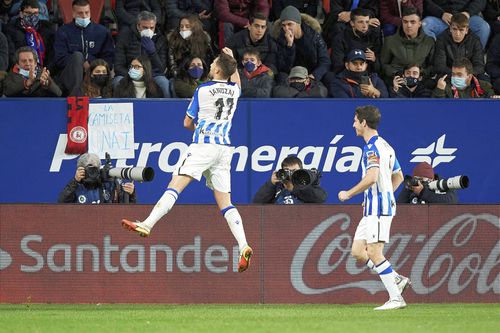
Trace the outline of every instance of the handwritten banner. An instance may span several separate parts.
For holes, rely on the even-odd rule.
[[[133,109],[133,103],[106,103],[102,104],[89,104],[89,111],[88,129],[89,135],[89,152],[97,154],[101,159],[105,159],[105,153],[108,152],[112,158],[134,158],[134,132]]]

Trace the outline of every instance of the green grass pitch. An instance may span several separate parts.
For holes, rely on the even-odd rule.
[[[411,304],[406,309],[391,311],[373,311],[375,304],[329,305],[306,304],[302,305],[248,305],[244,304],[228,305],[160,305],[138,304],[103,305],[58,305],[36,304],[12,305],[0,304],[0,332],[28,333],[33,332],[67,333],[74,332],[122,332],[212,332],[216,333],[231,332],[343,332],[347,333],[368,332],[395,332],[402,333],[421,332],[486,333],[500,331],[500,303],[495,304]]]

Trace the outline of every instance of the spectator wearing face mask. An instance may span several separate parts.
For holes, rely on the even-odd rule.
[[[74,21],[60,27],[57,31],[54,45],[56,66],[59,73],[57,78],[65,95],[72,95],[81,90],[84,71],[89,68],[90,64],[94,59],[99,58],[103,59],[109,64],[113,64],[114,50],[114,44],[109,30],[103,26],[99,24],[91,22],[90,11],[90,4],[88,0],[74,0],[72,3],[72,10]]]
[[[449,82],[447,79],[447,73],[439,79],[435,89],[433,90],[432,97],[445,98],[489,98],[494,96],[494,92],[492,86],[489,82],[478,79],[473,74],[473,65],[467,58],[463,57],[456,60],[454,62],[451,69],[451,78]]]
[[[87,96],[91,98],[112,98],[112,87],[110,73],[110,68],[108,64],[102,59],[96,59],[91,62],[89,69],[85,73],[80,96]]]
[[[196,89],[201,83],[206,82],[207,76],[207,66],[202,59],[196,56],[191,56],[187,58],[185,64],[181,68],[179,75],[174,80],[175,97],[182,98],[192,98]]]
[[[57,97],[61,96],[61,91],[50,75],[50,71],[44,67],[42,68],[37,65],[37,55],[35,50],[25,45],[16,51],[16,63],[4,80],[4,94],[8,97]]]
[[[150,59],[152,66],[152,73],[154,81],[161,89],[164,97],[171,97],[169,80],[166,78],[165,74],[167,59],[167,44],[165,36],[161,33],[157,33],[156,28],[156,24],[157,20],[156,15],[151,12],[143,11],[138,14],[135,26],[127,27],[123,28],[119,35],[116,47],[114,65],[115,63],[115,77],[113,81],[114,85],[117,85],[123,77],[127,75],[129,65],[133,58],[143,55]]]
[[[162,91],[158,86],[153,79],[152,74],[151,62],[146,55],[142,55],[133,59],[131,62],[127,76],[121,79],[117,86],[114,88],[113,97],[120,98],[159,98],[163,97]]]
[[[286,85],[281,84],[274,87],[272,93],[273,97],[286,98],[312,98],[327,97],[328,93],[327,89],[321,82],[311,79],[311,78],[306,68],[301,66],[294,66],[291,70],[288,76],[287,83]]]
[[[273,74],[272,70],[262,63],[259,51],[255,48],[249,48],[244,52],[242,61],[243,69],[239,68],[242,88],[242,97],[254,97],[267,98],[271,96],[271,92],[274,84]]]
[[[370,73],[368,70],[368,66],[365,52],[359,49],[354,49],[349,52],[345,61],[345,69],[337,75],[330,85],[330,93],[332,97],[339,98],[387,98],[388,94],[387,89],[384,83],[376,73]]]
[[[191,55],[196,55],[201,58],[204,62],[208,64],[212,62],[214,58],[214,53],[212,49],[210,36],[204,31],[200,19],[195,15],[189,15],[181,18],[178,28],[167,34],[168,48],[167,56],[169,77],[175,78],[179,75],[179,70],[187,57]]]
[[[39,65],[52,70],[52,64],[54,60],[54,51],[52,47],[55,35],[55,30],[52,24],[47,21],[40,20],[40,12],[38,0],[23,0],[20,5],[19,10],[19,17],[4,26],[4,32],[8,39],[10,63],[15,64],[15,51],[21,47],[26,46],[33,48],[36,52],[38,57]]]
[[[422,80],[422,70],[420,66],[415,64],[412,64],[405,67],[402,75],[396,75],[393,80],[392,90],[390,88],[390,97],[397,98],[426,98],[431,97],[431,90],[426,87]]]

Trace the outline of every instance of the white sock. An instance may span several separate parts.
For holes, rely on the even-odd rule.
[[[389,294],[390,300],[399,299],[401,295],[395,281],[395,274],[393,270],[391,265],[388,260],[384,260],[383,262],[375,266],[375,270],[376,270],[385,287]]]
[[[145,219],[142,223],[151,230],[157,222],[165,215],[169,212],[175,203],[178,197],[178,194],[176,190],[171,188],[167,188],[163,195],[154,207],[147,219]]]
[[[228,206],[221,211],[227,222],[233,235],[238,243],[240,253],[244,248],[247,244],[247,243],[243,226],[243,222],[241,217],[236,207],[232,206]]]

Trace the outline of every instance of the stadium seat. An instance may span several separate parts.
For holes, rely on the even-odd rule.
[[[57,3],[60,14],[64,24],[69,23],[73,20],[72,9],[72,1],[64,0],[57,0]],[[89,0],[91,9],[91,18],[94,23],[99,23],[100,18],[103,10],[105,0]]]

